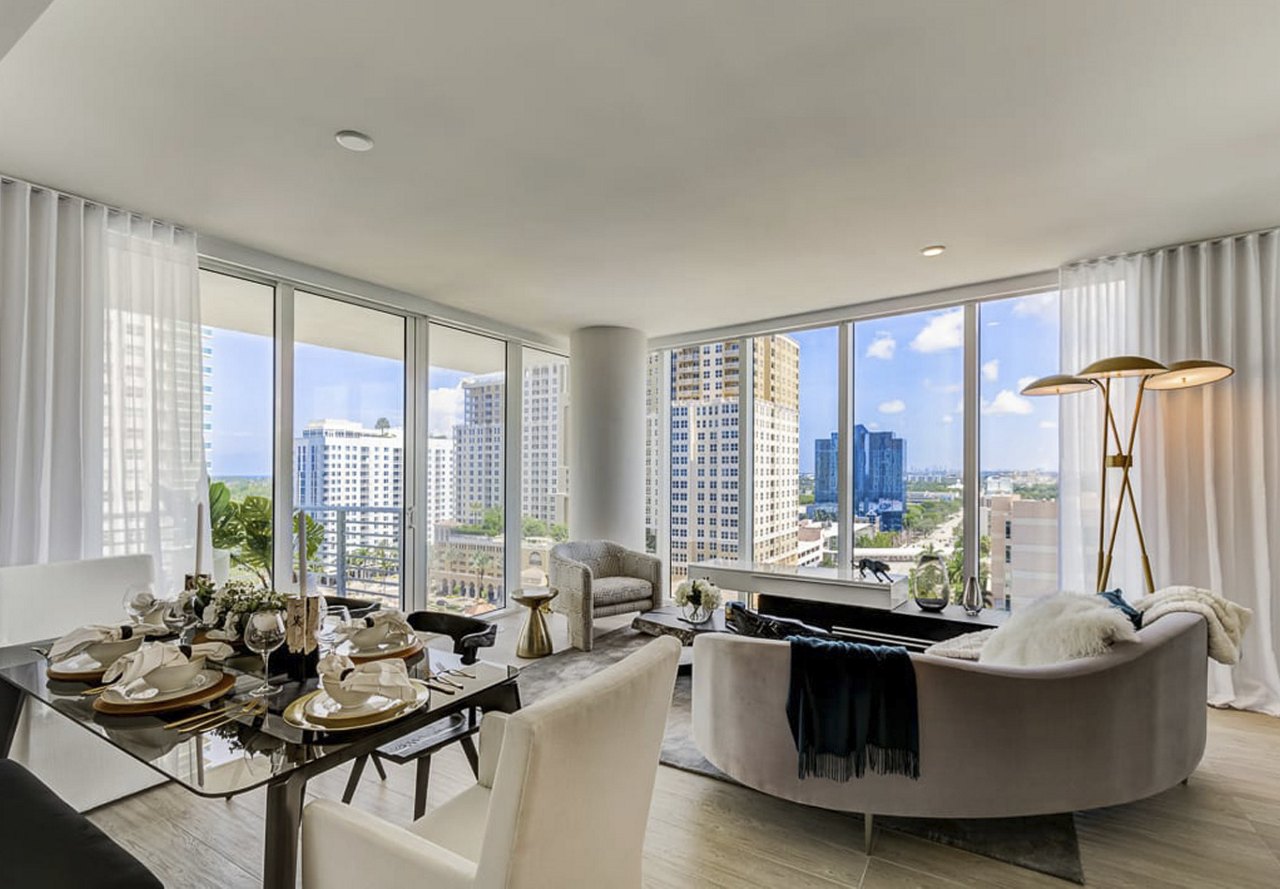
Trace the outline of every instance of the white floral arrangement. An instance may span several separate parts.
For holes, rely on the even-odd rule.
[[[286,597],[283,593],[245,581],[228,581],[208,598],[201,601],[201,621],[205,626],[219,627],[235,632],[241,615],[261,610],[284,609],[286,605]]]
[[[690,606],[709,612],[714,610],[720,605],[722,598],[720,589],[706,579],[684,580],[674,591],[674,599],[679,606]]]

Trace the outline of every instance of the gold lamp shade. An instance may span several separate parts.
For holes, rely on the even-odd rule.
[[[1038,396],[1061,395],[1085,391],[1092,389],[1094,384],[1089,380],[1067,374],[1054,374],[1037,379],[1023,388],[1020,394],[1027,396]]]
[[[1171,363],[1168,367],[1168,371],[1148,378],[1144,384],[1145,388],[1159,390],[1168,390],[1188,388],[1214,383],[1230,376],[1235,372],[1232,367],[1215,361],[1204,359],[1190,359]]]
[[[1148,358],[1131,356],[1117,356],[1096,361],[1090,364],[1076,375],[1085,379],[1101,379],[1140,376],[1148,376],[1161,373],[1167,370],[1165,365]]]

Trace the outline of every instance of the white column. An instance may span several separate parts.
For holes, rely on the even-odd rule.
[[[645,486],[645,403],[647,339],[643,332],[629,328],[600,326],[583,328],[573,332],[570,341],[570,469],[569,528],[572,539],[609,539],[635,550],[644,550]]]

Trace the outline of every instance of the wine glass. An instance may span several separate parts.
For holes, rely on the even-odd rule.
[[[132,585],[126,588],[122,601],[122,606],[132,625],[141,624],[157,605],[157,601],[152,587],[149,583]]]
[[[323,617],[318,634],[318,638],[323,647],[328,651],[333,650],[337,644],[339,627],[351,620],[348,607],[340,605],[329,605]]]
[[[267,697],[276,693],[281,689],[271,686],[269,679],[269,655],[284,643],[286,632],[286,613],[278,608],[253,612],[245,617],[244,642],[250,650],[262,656],[264,667],[264,681],[262,685],[250,691],[249,695],[253,697]]]

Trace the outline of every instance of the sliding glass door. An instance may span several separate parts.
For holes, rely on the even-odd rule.
[[[200,276],[202,315],[202,374],[205,463],[210,482],[210,512],[213,548],[212,572],[218,582],[234,579],[270,584],[272,580],[273,415],[274,319],[274,288],[270,285],[202,269]]]
[[[429,369],[427,469],[429,547],[430,547],[427,606],[473,616],[506,607],[505,561],[505,522],[506,342],[497,339],[431,323],[428,338]]]
[[[399,608],[404,599],[405,409],[406,319],[402,316],[298,290],[294,293],[293,408],[293,508],[306,514],[309,584],[331,593],[377,599]],[[296,576],[299,557],[292,560]]]

